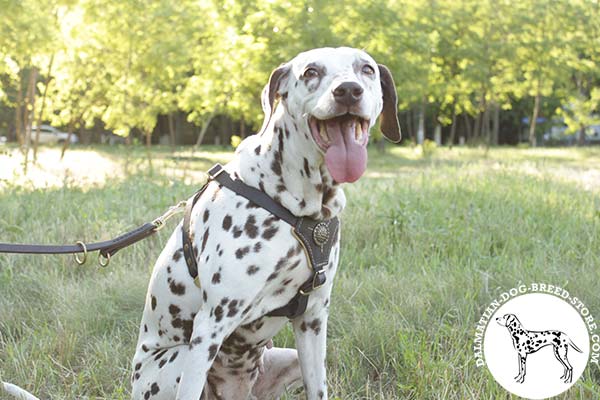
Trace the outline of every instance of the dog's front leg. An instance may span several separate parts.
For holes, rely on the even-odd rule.
[[[203,307],[194,318],[192,334],[190,340],[189,351],[185,360],[177,393],[176,400],[199,400],[206,382],[208,372],[211,367],[224,339],[230,334],[234,325],[230,320],[226,323],[220,319],[218,321],[207,311],[208,307]]]
[[[328,311],[326,307],[320,305],[308,310],[304,314],[293,321],[293,326],[302,374],[307,397],[308,400],[327,400],[327,388],[325,364],[326,352],[326,339]]]

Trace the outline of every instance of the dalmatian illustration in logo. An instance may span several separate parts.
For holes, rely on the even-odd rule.
[[[506,314],[495,319],[498,324],[507,328],[510,334],[514,347],[518,354],[519,370],[518,374],[514,379],[519,383],[523,383],[526,375],[526,364],[527,356],[547,346],[552,346],[554,355],[564,368],[564,372],[561,378],[565,383],[572,383],[573,368],[568,359],[568,351],[570,346],[579,353],[583,353],[581,349],[576,346],[566,333],[557,330],[535,331],[525,329],[515,314]]]

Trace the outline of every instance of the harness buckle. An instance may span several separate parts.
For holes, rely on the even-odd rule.
[[[322,287],[326,282],[325,270],[321,269],[314,274],[311,287],[309,291],[304,291],[303,289],[299,289],[299,293],[304,296],[308,296],[311,292],[318,289]]]
[[[207,172],[211,180],[215,180],[221,173],[226,172],[220,163],[217,163]]]

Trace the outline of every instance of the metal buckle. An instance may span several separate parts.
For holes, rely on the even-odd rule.
[[[187,203],[186,201],[181,201],[176,205],[170,207],[164,214],[157,218],[152,222],[156,227],[156,231],[157,231],[163,228],[166,221],[174,215],[184,210]]]
[[[216,163],[208,172],[208,174],[211,180],[215,180],[221,173],[226,172],[220,163]],[[218,172],[214,173],[215,169],[216,171],[218,168]]]
[[[315,273],[313,277],[312,287],[310,291],[306,292],[301,289],[299,291],[300,294],[304,296],[308,296],[311,292],[320,288],[326,283],[326,280],[323,280],[321,284],[316,284],[318,276],[325,273],[325,272],[324,268]]]

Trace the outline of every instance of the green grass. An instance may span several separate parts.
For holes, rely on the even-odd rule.
[[[474,366],[472,346],[475,325],[487,305],[498,293],[521,282],[541,281],[561,285],[582,299],[600,319],[600,149],[492,149],[487,153],[478,149],[438,149],[424,156],[408,148],[395,148],[382,155],[372,152],[367,177],[345,188],[349,203],[344,215],[341,266],[334,287],[328,339],[328,380],[333,399],[511,399],[486,370]],[[129,363],[133,354],[147,283],[153,263],[174,226],[172,222],[162,233],[118,253],[108,268],[102,269],[91,262],[79,268],[69,256],[26,256],[0,255],[0,378],[19,384],[45,399],[99,398],[122,399],[129,398]],[[0,181],[0,241],[45,243],[108,239],[162,213],[170,204],[191,194],[202,172],[216,160],[226,161],[231,155],[222,149],[211,149],[191,156],[189,149],[156,148],[151,171],[141,149],[129,150],[125,169],[124,148],[94,148],[76,148],[65,162],[81,162],[93,156],[105,161],[110,170],[93,179],[75,168],[66,173],[42,165],[32,169],[32,177],[23,178],[14,167],[17,156],[10,147],[0,159],[0,170],[12,164],[11,179]],[[600,370],[590,363],[582,379],[560,399],[596,399],[600,397]],[[288,327],[275,338],[276,345],[293,346],[293,335]],[[56,155],[57,149],[46,149],[48,160]]]

